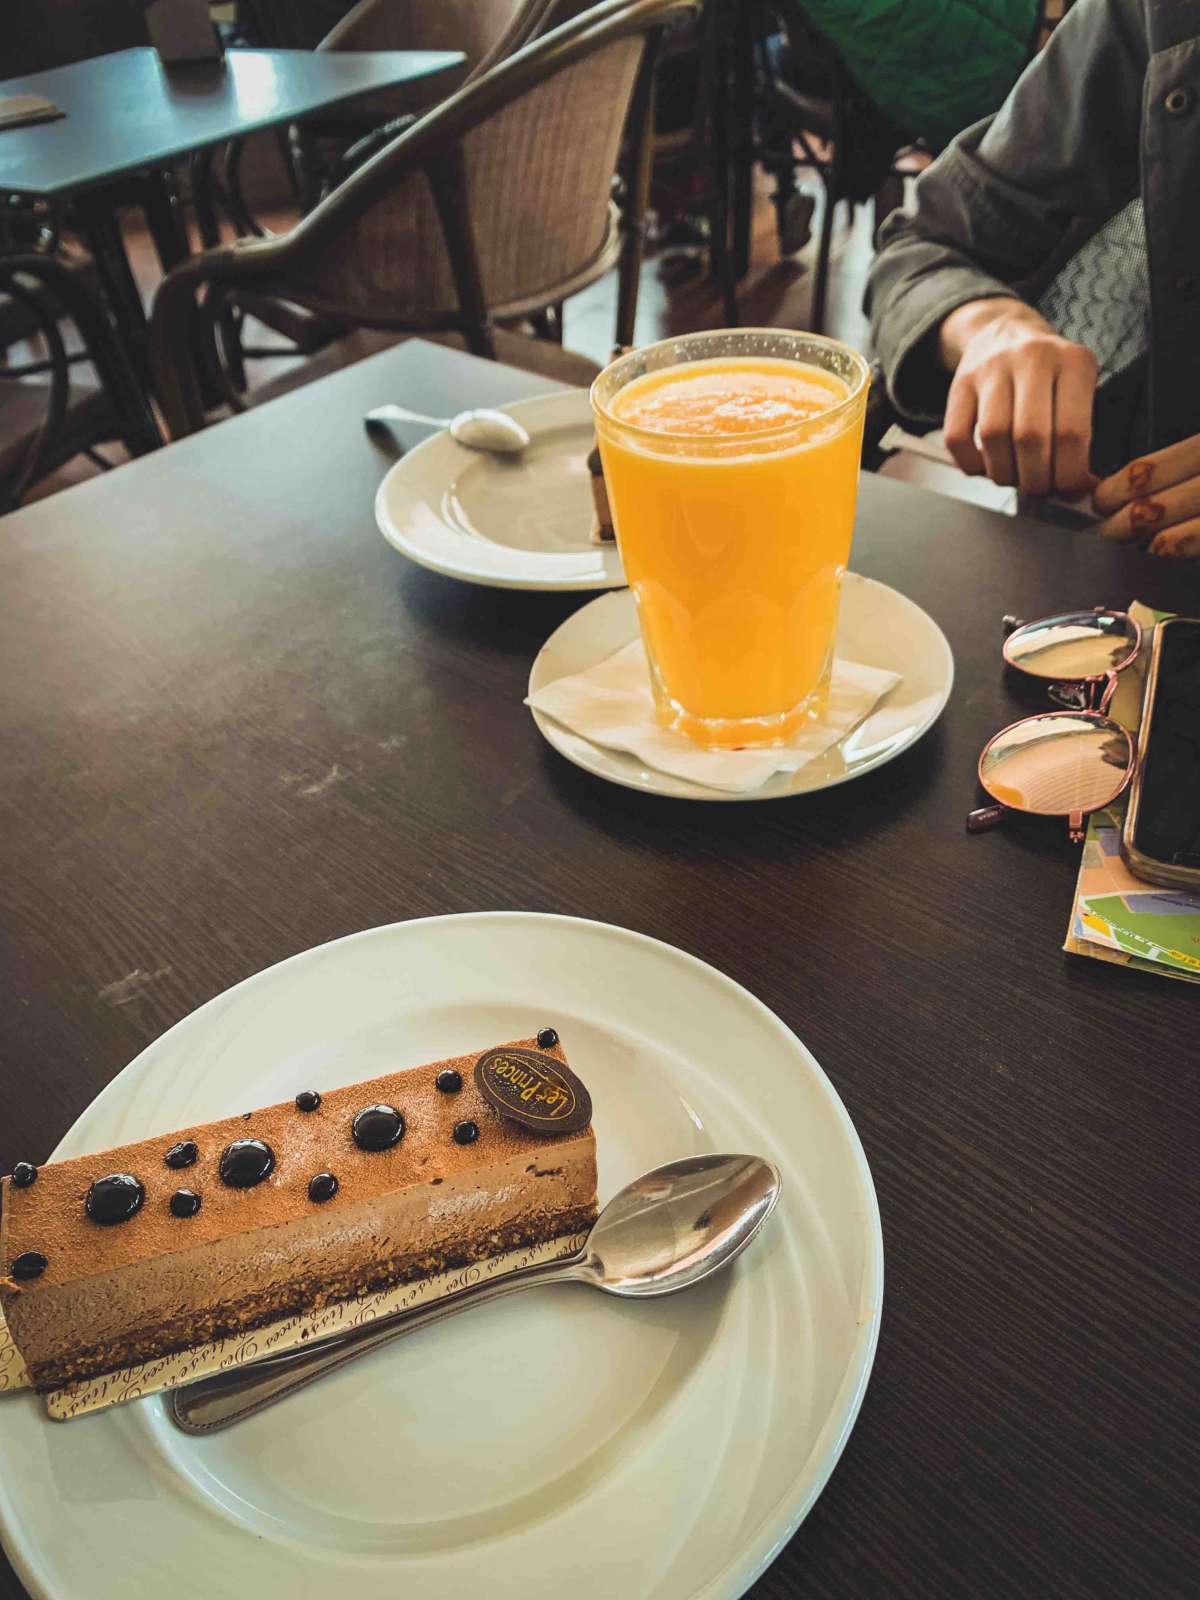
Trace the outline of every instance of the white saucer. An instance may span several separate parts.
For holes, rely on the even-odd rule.
[[[520,458],[507,458],[469,450],[441,431],[416,446],[391,467],[377,491],[375,510],[379,529],[393,546],[418,564],[449,576],[487,586],[534,590],[591,590],[623,587],[625,579],[615,544],[595,545],[590,538],[594,506],[586,459],[595,442],[588,392],[573,389],[501,407],[524,425],[533,442]]]
[[[333,1593],[361,1600],[543,1600],[735,1600],[805,1517],[837,1461],[857,1414],[873,1360],[882,1294],[882,1240],[872,1180],[853,1124],[812,1055],[770,1010],[718,971],[664,944],[606,925],[535,914],[499,913],[417,921],[371,930],[295,956],[214,999],[159,1038],[94,1101],[54,1154],[72,1156],[529,1033],[553,1022],[594,1100],[602,1201],[640,1171],[693,1152],[750,1151],[776,1161],[784,1177],[781,1202],[762,1236],[727,1273],[687,1293],[657,1301],[615,1301],[580,1286],[530,1291],[413,1335],[228,1431],[198,1440],[175,1431],[158,1396],[64,1423],[49,1422],[33,1394],[0,1395],[0,1534],[34,1600],[301,1600]]]
[[[597,746],[534,709],[532,714],[541,733],[558,752],[584,770],[626,787],[677,798],[711,801],[753,801],[784,798],[831,787],[866,773],[897,757],[933,725],[947,702],[954,680],[953,655],[942,631],[925,611],[894,589],[854,573],[845,574],[836,652],[847,660],[900,673],[903,678],[872,715],[837,746],[794,773],[777,773],[755,791],[736,793],[710,788],[646,767],[631,754]],[[602,596],[574,612],[547,640],[534,662],[529,681],[530,695],[561,677],[586,670],[633,640],[639,633],[632,591],[617,594]]]

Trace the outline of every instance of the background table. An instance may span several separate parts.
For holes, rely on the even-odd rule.
[[[1000,678],[1000,615],[1132,600],[1200,613],[1200,571],[875,479],[864,479],[854,566],[911,594],[944,628],[957,657],[957,687],[938,728],[892,765],[842,788],[792,801],[732,806],[671,802],[607,786],[561,761],[541,740],[521,702],[535,650],[581,598],[468,589],[408,565],[375,532],[371,498],[386,462],[359,424],[367,406],[398,399],[441,413],[545,390],[545,382],[415,342],[0,521],[0,1146],[0,1167],[43,1158],[96,1093],[144,1045],[197,1005],[255,970],[318,942],[393,919],[510,906],[610,920],[669,941],[713,963],[760,995],[811,1047],[848,1105],[872,1166],[882,1211],[887,1282],[876,1370],[843,1461],[801,1531],[752,1592],[756,1600],[1184,1596],[1197,1572],[1197,1123],[1199,989],[1060,953],[1079,855],[1056,825],[1029,824],[981,838],[964,833],[980,745],[1019,710]]]
[[[33,199],[73,203],[76,220],[99,269],[109,303],[126,338],[137,348],[144,337],[144,311],[126,256],[116,207],[118,199],[137,198],[145,207],[164,272],[189,252],[188,239],[171,186],[163,181],[163,171],[179,158],[264,129],[290,123],[366,94],[442,73],[463,62],[462,52],[353,52],[233,49],[220,61],[165,67],[154,49],[140,46],[0,83],[0,95],[34,93],[51,100],[67,114],[63,119],[0,131],[0,191]],[[114,184],[138,174],[138,189],[114,195]]]
[[[67,114],[63,119],[4,131],[0,141],[0,190],[46,199],[70,197],[151,164],[164,164],[194,151],[345,103],[362,95],[434,75],[461,63],[462,52],[357,52],[231,49],[220,62],[164,66],[153,48],[142,47],[117,52],[0,83],[0,95],[34,93],[50,99]]]

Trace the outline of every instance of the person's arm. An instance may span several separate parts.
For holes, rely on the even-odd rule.
[[[1020,297],[1019,284],[1045,266],[1077,217],[1103,221],[1138,191],[1142,84],[1148,55],[1140,0],[1079,0],[1041,55],[1032,63],[997,116],[965,131],[917,182],[915,214],[895,213],[884,226],[866,294],[874,340],[891,398],[901,415],[926,421],[946,415],[948,444],[962,468],[1037,492],[1079,490],[1087,486],[1086,464],[1096,367],[1086,351],[1063,340]]]

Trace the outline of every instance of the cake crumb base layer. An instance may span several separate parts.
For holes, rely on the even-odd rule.
[[[178,1387],[231,1367],[247,1365],[260,1357],[338,1334],[385,1316],[425,1305],[480,1283],[577,1253],[584,1244],[591,1216],[581,1223],[579,1230],[546,1241],[525,1245],[444,1271],[432,1273],[354,1299],[338,1301],[250,1330],[59,1388],[42,1396],[47,1413],[53,1420],[66,1421],[114,1405]],[[3,1351],[14,1347],[0,1317],[0,1369],[4,1369]],[[7,1389],[18,1390],[29,1375],[9,1368]],[[0,1417],[6,1402],[0,1399]]]

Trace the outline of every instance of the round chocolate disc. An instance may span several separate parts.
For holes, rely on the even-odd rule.
[[[446,1068],[438,1073],[435,1080],[436,1087],[441,1093],[454,1094],[461,1090],[463,1081],[461,1075],[456,1069]]]
[[[245,1139],[235,1141],[225,1148],[221,1156],[219,1166],[220,1177],[226,1185],[237,1188],[250,1188],[265,1180],[274,1169],[275,1161],[273,1150],[264,1142],[257,1139]]]
[[[193,1141],[189,1140],[176,1143],[169,1148],[164,1157],[165,1164],[172,1169],[181,1169],[194,1165],[198,1158],[198,1145]]]
[[[169,1209],[174,1216],[181,1219],[191,1218],[200,1210],[202,1202],[200,1194],[182,1187],[174,1192],[169,1201]]]
[[[14,1166],[11,1176],[11,1181],[14,1187],[19,1188],[29,1187],[37,1180],[38,1168],[29,1162],[21,1161]]]
[[[537,1034],[537,1044],[541,1049],[549,1050],[555,1047],[559,1042],[559,1035],[553,1027],[545,1027]]]
[[[298,1110],[305,1113],[315,1112],[321,1104],[321,1096],[317,1091],[307,1090],[296,1094],[295,1103]]]
[[[141,1209],[145,1195],[144,1187],[135,1176],[125,1173],[113,1173],[95,1180],[88,1191],[85,1203],[86,1213],[91,1220],[105,1226],[119,1224],[129,1219]]]
[[[564,1063],[553,1057],[525,1047],[502,1047],[490,1050],[480,1057],[475,1068],[476,1083],[484,1097],[500,1114],[537,1133],[560,1136],[587,1127],[592,1115],[591,1099],[586,1087]]]
[[[45,1270],[48,1264],[47,1258],[38,1251],[27,1251],[17,1256],[13,1261],[11,1270],[12,1276],[15,1280],[26,1281],[39,1277]]]
[[[376,1104],[363,1109],[353,1118],[352,1133],[355,1144],[362,1150],[369,1152],[382,1152],[392,1147],[403,1137],[406,1125],[403,1115],[393,1107],[383,1104]]]
[[[463,1145],[473,1144],[479,1137],[479,1127],[473,1120],[463,1120],[456,1125],[453,1131],[453,1137],[456,1143]]]

